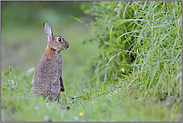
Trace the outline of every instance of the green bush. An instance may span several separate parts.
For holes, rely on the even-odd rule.
[[[84,43],[96,41],[101,51],[90,63],[90,67],[86,70],[92,81],[96,81],[99,80],[105,83],[127,82],[131,88],[135,89],[142,90],[142,94],[150,96],[156,100],[168,100],[172,96],[176,98],[180,104],[182,100],[181,96],[182,92],[182,77],[181,79],[182,71],[182,47],[182,3],[178,1],[139,1],[102,1],[98,2],[94,2],[93,6],[86,11],[91,10],[90,12],[96,19],[90,23],[93,34],[90,38],[84,41]]]

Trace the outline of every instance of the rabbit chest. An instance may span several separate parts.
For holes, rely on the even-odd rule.
[[[62,75],[62,71],[64,63],[64,61],[60,53],[55,53],[51,55],[52,56],[47,57],[46,63],[48,64],[46,66],[48,67],[47,72],[48,75],[46,76],[50,77],[51,80],[50,81],[53,85],[54,86],[60,87],[60,78]]]

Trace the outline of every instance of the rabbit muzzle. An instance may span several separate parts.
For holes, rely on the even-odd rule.
[[[69,44],[68,41],[65,45],[65,49],[69,48]]]

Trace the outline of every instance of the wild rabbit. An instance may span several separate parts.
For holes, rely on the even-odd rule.
[[[32,87],[32,92],[34,96],[39,94],[43,96],[44,98],[48,98],[51,102],[52,101],[54,100],[59,102],[60,96],[61,91],[65,91],[63,83],[62,75],[62,71],[64,63],[64,61],[60,53],[61,50],[65,50],[69,47],[69,43],[63,38],[62,37],[57,35],[53,35],[53,33],[50,25],[46,23],[43,23],[43,27],[48,39],[46,50],[39,62],[37,67],[33,76],[32,82],[33,88]]]

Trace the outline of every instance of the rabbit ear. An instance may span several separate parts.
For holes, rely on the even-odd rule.
[[[48,40],[52,41],[52,39],[53,35],[52,30],[50,25],[46,23],[43,23],[43,27],[46,34],[48,38]]]

